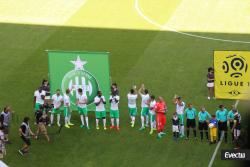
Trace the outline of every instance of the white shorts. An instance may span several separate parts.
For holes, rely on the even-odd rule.
[[[214,82],[210,83],[207,83],[207,87],[210,88],[214,87]]]
[[[179,127],[176,125],[172,125],[172,131],[175,132],[179,132]]]
[[[234,137],[239,137],[240,135],[240,133],[241,131],[237,129],[234,129],[233,133],[234,131]]]

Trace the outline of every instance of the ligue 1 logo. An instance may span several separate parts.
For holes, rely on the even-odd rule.
[[[236,55],[230,55],[228,56],[227,56],[225,61],[223,61],[222,70],[223,68],[224,73],[229,74],[233,78],[237,78],[241,77],[246,73],[248,69],[248,65],[246,61],[242,56]]]
[[[75,65],[75,68],[71,71],[65,74],[64,78],[62,80],[61,88],[64,92],[67,88],[71,89],[71,102],[74,106],[75,105],[77,94],[78,96],[78,91],[76,91],[80,88],[82,88],[84,94],[86,94],[88,98],[88,104],[90,104],[93,102],[97,92],[99,89],[99,85],[96,79],[89,71],[85,70],[83,66],[87,63],[86,61],[82,61],[79,56],[76,57],[78,58],[74,61],[70,61]]]

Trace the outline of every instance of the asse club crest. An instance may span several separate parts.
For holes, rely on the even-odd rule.
[[[84,61],[80,59],[80,55],[79,57],[78,55],[76,60],[69,61],[74,64],[75,68],[65,74],[62,80],[61,87],[62,90],[64,91],[69,88],[71,91],[70,97],[71,101],[72,104],[75,105],[77,94],[78,96],[78,91],[76,91],[80,88],[82,88],[84,94],[86,94],[88,98],[88,105],[92,103],[93,103],[95,97],[97,92],[99,89],[99,85],[95,77],[88,71],[84,69],[84,65],[87,64],[87,61]]]

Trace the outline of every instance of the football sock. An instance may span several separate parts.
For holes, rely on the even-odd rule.
[[[200,134],[201,140],[203,140],[203,131],[201,131]]]
[[[68,119],[68,123],[71,123],[71,114],[69,114]]]
[[[99,119],[96,119],[96,125],[98,128],[99,124]]]
[[[106,127],[106,118],[103,118],[103,126]]]
[[[80,117],[82,125],[84,125],[84,116],[82,115],[80,115]]]
[[[149,117],[150,116],[146,115],[146,125],[149,125]]]
[[[57,124],[60,124],[60,114],[57,114]]]
[[[206,139],[208,140],[209,139],[207,130],[205,133],[206,133]]]
[[[218,135],[218,139],[220,142],[221,138],[221,131],[219,129]]]
[[[194,136],[194,137],[198,136],[196,134],[196,130],[195,129],[193,130]]]
[[[65,117],[65,125],[69,124],[68,123],[68,117]]]
[[[213,136],[213,141],[216,142],[216,136]]]
[[[116,118],[116,124],[118,128],[119,126],[119,118]]]
[[[135,123],[135,116],[131,116],[132,119],[132,123]]]
[[[181,135],[185,136],[184,135],[184,125],[181,125]]]
[[[111,118],[111,126],[114,126],[114,118]]]
[[[85,117],[86,125],[88,127],[89,127],[88,118],[88,116]]]
[[[162,133],[158,133],[157,135],[160,139],[162,137],[161,134]]]
[[[144,127],[144,116],[141,116],[141,126]]]
[[[151,121],[150,125],[151,123],[151,129],[155,128],[154,127],[154,122]]]
[[[54,116],[54,114],[51,114],[51,119],[50,117],[51,121],[51,124],[53,124]]]

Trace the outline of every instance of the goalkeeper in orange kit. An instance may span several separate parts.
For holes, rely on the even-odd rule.
[[[164,127],[166,123],[166,108],[167,110],[166,104],[163,98],[161,97],[157,98],[159,99],[155,106],[156,117],[157,129],[157,133],[158,131],[157,137],[158,139],[163,138],[161,137],[167,133],[162,132],[164,131]]]

